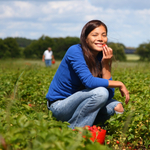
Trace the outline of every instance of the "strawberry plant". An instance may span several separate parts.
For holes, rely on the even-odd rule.
[[[130,100],[127,106],[125,105],[124,100],[119,91],[117,88],[116,90],[114,98],[122,102],[125,110],[123,114],[114,115],[102,126],[101,124],[94,126],[95,130],[90,128],[87,131],[83,128],[77,128],[78,131],[74,131],[68,127],[68,123],[66,122],[57,121],[47,109],[45,96],[48,90],[50,84],[58,67],[57,62],[50,68],[39,65],[41,61],[31,61],[28,63],[23,60],[19,62],[16,60],[11,62],[7,61],[3,61],[0,66],[0,122],[0,149],[9,150],[35,150],[51,149],[58,150],[60,149],[65,150],[97,150],[101,149],[106,150],[112,149],[116,150],[119,149],[129,150],[133,149],[138,150],[142,149],[146,150],[150,149],[150,108],[149,110],[150,103],[149,99],[150,95],[150,75],[149,73],[150,67],[149,63],[135,62],[117,63],[116,61],[113,65],[112,73],[113,79],[122,81],[127,87],[130,93]],[[100,128],[98,126],[102,127],[105,132],[106,130],[105,139],[103,145],[98,142],[98,132],[100,132]]]

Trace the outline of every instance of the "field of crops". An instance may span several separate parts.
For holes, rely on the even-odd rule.
[[[137,61],[141,58],[137,55],[135,54],[126,54],[127,61]]]
[[[150,149],[150,72],[150,63],[144,62],[114,62],[112,72],[113,79],[122,81],[127,87],[130,93],[130,101],[128,105],[125,105],[124,101],[124,97],[121,97],[119,90],[116,88],[115,98],[123,103],[125,110],[124,114],[115,115],[109,119],[104,127],[107,131],[104,145],[100,145],[97,141],[93,142],[88,138],[83,138],[83,136],[90,137],[91,135],[89,131],[82,128],[78,128],[78,131],[74,131],[68,127],[68,122],[61,122],[52,117],[52,113],[47,110],[45,96],[48,90],[50,84],[60,62],[58,61],[50,68],[46,68],[44,64],[41,60],[0,60],[0,136],[0,150],[50,150],[110,150],[146,150]]]

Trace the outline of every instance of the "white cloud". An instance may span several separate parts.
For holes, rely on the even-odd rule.
[[[0,19],[8,18],[13,16],[13,8],[12,8],[9,6],[1,5],[0,8]]]
[[[145,0],[141,1],[137,0],[131,0],[133,1],[126,0],[122,1],[118,0],[110,1],[112,0],[82,0],[56,1],[52,1],[48,0],[42,1],[15,1],[9,0],[11,1],[0,1],[0,37],[4,38],[8,36],[17,36],[29,38],[36,39],[43,35],[47,35],[52,37],[79,36],[83,26],[90,20],[94,19],[98,19],[103,21],[108,27],[108,33],[109,39],[118,42],[125,44],[127,46],[138,46],[140,43],[140,41],[148,41],[150,33],[149,29],[150,23],[150,8],[148,8],[149,2],[145,3]]]
[[[118,8],[122,9],[126,9],[124,10],[129,9],[137,10],[142,9],[149,9],[150,3],[150,1],[148,0],[141,0],[143,1],[139,0],[112,0],[114,1],[110,0],[90,0],[90,3],[93,5],[98,6],[102,6],[106,9],[109,8],[116,9],[120,9]]]

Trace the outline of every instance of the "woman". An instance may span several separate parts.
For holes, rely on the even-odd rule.
[[[113,81],[111,75],[111,66],[113,54],[113,50],[106,45],[107,41],[107,29],[106,25],[102,22],[98,20],[92,20],[87,23],[83,28],[81,33],[80,40],[81,44],[77,44],[70,47],[67,51],[50,85],[49,90],[46,96],[47,100],[47,105],[48,109],[52,111],[53,115],[57,120],[66,121],[70,123],[69,128],[82,127],[86,125],[91,126],[100,122],[103,122],[110,118],[115,113],[123,113],[124,109],[123,108],[122,103],[112,99],[114,95],[114,88],[118,88],[123,96],[125,96],[125,103],[127,104],[129,100],[129,93],[125,86],[122,82],[118,81]]]

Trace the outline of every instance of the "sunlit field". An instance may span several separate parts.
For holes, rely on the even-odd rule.
[[[140,58],[138,55],[134,54],[126,54],[127,60],[128,61],[138,61]]]
[[[32,59],[34,60],[28,59],[29,60],[25,59],[10,59],[6,60],[0,60],[0,64],[1,68],[6,67],[18,67],[23,68],[27,66],[32,66],[30,65],[34,66],[32,65],[38,66],[45,67],[45,63],[43,62],[41,61],[43,60],[36,60]],[[124,63],[127,65],[128,65],[128,64],[132,65],[132,62],[131,64],[130,63],[132,61],[136,62],[137,61],[139,60],[139,56],[135,54],[126,54],[127,60],[128,61]],[[56,63],[51,66],[51,68],[55,68],[58,67],[61,61],[59,60],[57,60]],[[114,64],[117,62],[112,63]],[[133,63],[135,65],[137,64]]]
[[[37,66],[45,67],[45,63],[43,62],[41,61],[43,60],[36,60],[32,59],[34,60],[28,59],[29,60],[25,59],[9,59],[7,60],[0,60],[0,64],[1,68],[10,67],[18,67],[23,68],[29,66],[34,66],[32,65]],[[128,62],[123,62],[124,65],[124,63],[128,66],[129,65],[136,65],[134,62],[133,64],[129,62],[133,61],[135,62],[139,60],[139,56],[135,54],[126,54],[127,60],[127,61]],[[59,60],[57,60],[56,63],[51,66],[51,68],[55,68],[58,67],[61,61]],[[116,62],[112,63],[115,64],[116,64]]]
[[[114,98],[122,102],[125,110],[123,114],[115,115],[110,118],[103,127],[106,131],[105,144],[101,145],[96,141],[93,142],[89,139],[91,134],[82,128],[78,128],[78,130],[74,131],[68,127],[68,123],[64,122],[58,121],[53,117],[51,112],[47,110],[45,96],[48,90],[50,84],[61,61],[56,60],[56,63],[47,68],[42,60],[32,60],[16,59],[0,60],[0,136],[0,150],[51,150],[100,150],[149,150],[150,148],[150,75],[150,63],[146,62],[139,62],[136,55],[127,55],[128,62],[113,62],[112,69],[112,76],[114,80],[122,81],[126,86],[130,94],[130,100],[128,105],[125,105],[125,98],[121,96],[119,89],[116,89]],[[89,137],[85,139],[84,137]]]
[[[28,59],[29,60],[25,59],[9,59],[7,60],[0,60],[0,68],[10,67],[11,69],[11,67],[14,68],[18,67],[19,68],[23,68],[29,66],[33,66],[31,67],[36,66],[45,67],[45,63],[41,60],[36,60],[32,59],[34,60]],[[55,64],[54,64],[49,68],[54,68],[58,67],[61,61],[57,60]]]

